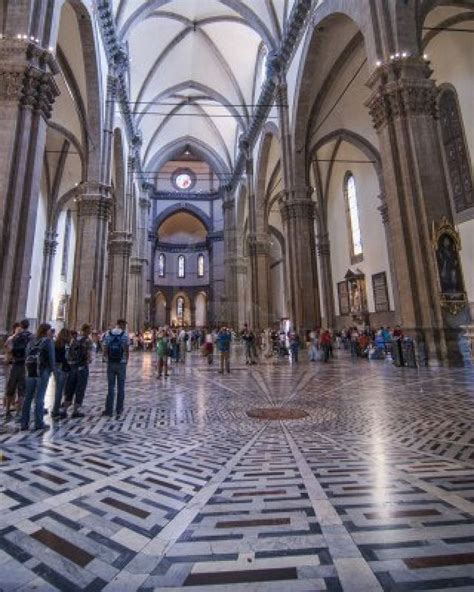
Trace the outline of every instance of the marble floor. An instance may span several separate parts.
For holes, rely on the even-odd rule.
[[[437,590],[474,591],[474,374],[473,370],[397,369],[384,362],[352,361],[343,354],[330,364],[263,363],[249,368],[235,358],[231,374],[222,376],[195,353],[166,380],[155,379],[151,354],[134,354],[128,371],[126,409],[122,421],[101,418],[105,394],[105,368],[99,359],[93,365],[85,406],[86,418],[62,421],[47,433],[21,433],[0,417],[0,591],[126,592],[159,590],[308,592],[321,590],[351,592]],[[246,414],[257,407],[263,419],[253,419]],[[287,408],[296,419],[278,419]]]

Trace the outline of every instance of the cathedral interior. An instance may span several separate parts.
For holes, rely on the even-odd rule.
[[[204,333],[231,328],[230,375],[219,374],[218,352],[207,364],[200,349],[188,351],[185,364],[171,363],[169,381],[156,380],[155,352],[131,350],[127,371],[125,412],[115,421],[101,415],[108,387],[107,360],[94,351],[83,409],[85,417],[54,422],[46,415],[54,400],[55,378],[49,381],[44,405],[49,432],[24,432],[0,415],[0,591],[149,592],[153,590],[339,592],[474,591],[474,197],[472,167],[474,151],[474,0],[0,0],[0,344],[7,342],[15,322],[26,319],[33,334],[47,323],[57,332],[89,326],[95,335],[105,334],[124,318],[131,338],[161,329]],[[385,347],[381,359],[352,355],[351,328],[359,333],[403,331],[405,364],[394,364]],[[299,357],[267,354],[262,343],[254,365],[248,364],[241,332],[244,327],[269,338],[270,331],[298,341]],[[330,363],[311,358],[311,342],[328,329],[332,340]],[[8,387],[8,358],[0,371],[0,397]]]

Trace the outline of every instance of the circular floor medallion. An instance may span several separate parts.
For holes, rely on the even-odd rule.
[[[247,414],[250,418],[275,421],[282,420],[293,420],[302,419],[308,417],[308,413],[300,409],[290,408],[254,408],[247,411]]]

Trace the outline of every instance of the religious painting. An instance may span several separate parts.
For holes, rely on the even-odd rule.
[[[386,272],[380,272],[372,275],[372,280],[374,300],[375,312],[388,312],[390,309],[387,280]]]
[[[433,244],[435,251],[438,273],[439,284],[442,306],[448,310],[453,315],[458,314],[465,306],[467,299],[465,290],[461,264],[459,253],[460,249],[460,242],[459,235],[451,223],[444,218],[440,225],[433,228]]]
[[[347,283],[347,287],[349,298],[349,306],[350,312],[353,316],[360,317],[361,314],[367,312],[367,304],[365,284],[365,275],[359,270],[354,271],[348,270],[345,277]]]
[[[339,307],[340,315],[346,315],[350,314],[350,309],[349,296],[347,288],[347,283],[348,282],[344,281],[337,284],[338,289]]]

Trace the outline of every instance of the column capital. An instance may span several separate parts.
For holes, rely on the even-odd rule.
[[[139,206],[140,208],[145,210],[149,210],[151,206],[151,202],[149,198],[144,196],[143,196],[139,198]]]
[[[372,118],[374,126],[377,131],[389,123],[403,117],[422,116],[436,119],[438,114],[436,101],[438,92],[436,86],[435,81],[430,78],[432,72],[427,61],[418,57],[407,57],[393,60],[378,67],[371,76],[366,85],[373,90],[372,94],[365,104]]]
[[[43,246],[43,251],[44,255],[55,255],[57,248],[58,244],[57,240],[57,233],[53,231],[45,231],[45,234]]]
[[[250,234],[247,238],[247,245],[249,250],[249,254],[254,255],[268,255],[270,250],[270,238],[268,234]]]
[[[112,206],[112,199],[110,193],[110,186],[94,181],[87,181],[81,183],[77,188],[77,196],[76,200],[78,205],[78,217],[96,217],[108,220]]]
[[[132,237],[131,233],[124,231],[112,231],[109,236],[109,242],[108,246],[110,255],[118,255],[126,257],[131,255],[133,243]]]
[[[235,199],[233,198],[229,198],[231,199],[225,199],[223,202],[222,206],[224,211],[229,210],[231,210],[235,208]]]
[[[316,245],[317,253],[320,256],[329,256],[330,254],[330,242],[326,237],[325,239],[321,239],[317,241]]]
[[[315,203],[311,199],[305,198],[293,199],[287,201],[280,202],[280,210],[283,220],[287,221],[291,219],[301,218],[305,218],[309,220],[314,220],[315,216]]]

